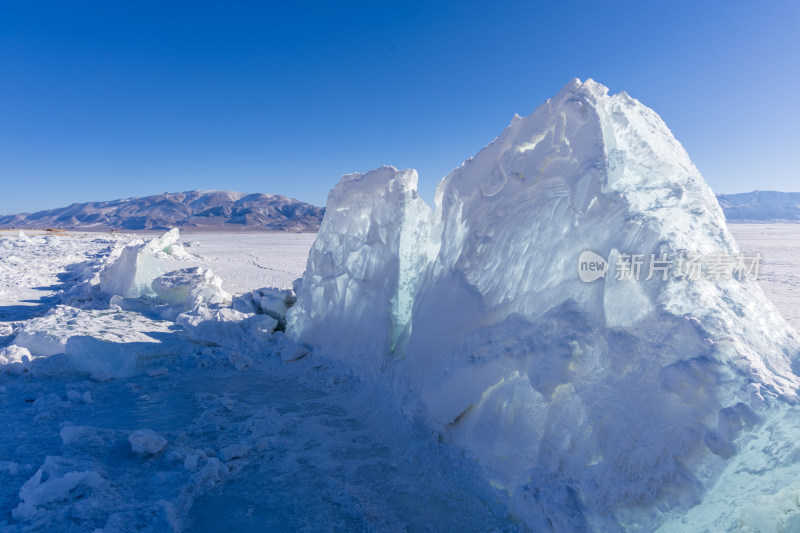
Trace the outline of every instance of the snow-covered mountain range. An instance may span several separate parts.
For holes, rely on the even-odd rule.
[[[727,221],[734,222],[800,221],[800,192],[755,191],[746,193],[726,194],[716,194],[718,201],[723,209]]]
[[[76,203],[67,207],[33,213],[0,216],[0,228],[53,228],[95,230],[158,230],[176,227],[186,230],[306,231],[317,231],[325,209],[284,196],[259,193],[250,194],[230,191],[190,191],[100,202]]]

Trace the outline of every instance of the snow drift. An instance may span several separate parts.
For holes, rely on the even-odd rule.
[[[525,119],[517,116],[496,140],[444,179],[438,187],[434,214],[416,196],[416,173],[387,167],[362,175],[345,176],[329,196],[324,220],[287,319],[289,337],[349,363],[361,373],[395,388],[406,407],[423,412],[431,426],[475,456],[491,484],[507,495],[516,513],[537,530],[650,530],[698,503],[738,452],[737,438],[797,399],[799,340],[751,278],[735,276],[687,277],[675,272],[637,280],[619,279],[612,271],[590,284],[578,279],[578,257],[588,250],[613,264],[631,254],[661,257],[734,257],[739,253],[715,198],[686,153],[657,114],[623,92],[610,97],[602,84],[574,80]]]

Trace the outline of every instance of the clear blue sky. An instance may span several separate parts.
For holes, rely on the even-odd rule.
[[[500,133],[516,112],[525,116],[574,77],[595,79],[616,92],[624,90],[661,114],[716,192],[738,192],[756,189],[800,190],[800,97],[800,2],[679,1],[493,2],[234,2],[60,1],[0,0],[0,214],[37,210],[80,202],[195,189],[222,189],[283,194],[320,205],[343,173],[367,170],[385,164],[419,170],[422,195],[431,201],[436,182]]]

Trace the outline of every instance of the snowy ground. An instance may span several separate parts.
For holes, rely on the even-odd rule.
[[[508,513],[500,494],[480,481],[476,464],[449,445],[437,441],[422,422],[405,417],[378,389],[357,379],[341,365],[293,352],[280,333],[232,336],[226,331],[189,330],[159,317],[88,304],[75,289],[87,268],[133,237],[84,234],[65,237],[0,237],[0,531],[217,531],[225,527],[233,531],[432,530],[467,531],[503,531],[523,529]],[[191,259],[167,261],[168,270],[197,266],[213,269],[228,292],[241,293],[265,286],[287,287],[302,274],[314,234],[218,235],[182,235]],[[790,323],[800,329],[800,225],[731,225],[731,229],[744,252],[763,254],[761,285]],[[135,368],[123,378],[103,380],[78,367],[95,363],[80,358],[98,343],[136,353]],[[24,330],[36,338],[37,346],[65,338],[62,353],[25,361],[7,347]],[[83,309],[55,306],[66,301]],[[70,336],[81,341],[73,351]]]
[[[475,466],[456,450],[433,439],[426,426],[403,415],[375,389],[351,376],[344,368],[308,357],[293,361],[279,333],[229,344],[224,331],[188,333],[171,322],[149,318],[117,308],[80,310],[56,306],[86,272],[75,266],[98,260],[130,236],[78,235],[70,237],[0,238],[0,349],[7,346],[21,330],[30,330],[39,343],[66,336],[94,342],[107,342],[138,354],[135,368],[127,377],[101,381],[75,369],[76,352],[70,352],[69,338],[63,353],[28,361],[6,350],[0,372],[0,531],[218,531],[224,527],[237,531],[428,530],[432,523],[443,529],[465,531],[514,530],[518,528],[493,490],[476,481]],[[193,259],[169,261],[167,267],[209,266],[222,275],[224,288],[234,293],[267,285],[287,286],[302,272],[313,235],[204,235],[183,236]],[[140,333],[144,338],[109,339],[115,327],[126,334]]]

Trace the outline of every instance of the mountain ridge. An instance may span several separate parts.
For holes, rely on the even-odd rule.
[[[109,230],[141,231],[148,230],[163,230],[175,227],[191,231],[280,231],[317,232],[325,209],[295,199],[273,194],[215,190],[200,191],[196,190],[96,202],[74,203],[65,207],[35,212],[0,216],[0,228],[42,229]]]
[[[760,191],[756,190],[751,192],[727,194],[717,194],[716,196],[728,222],[800,222],[800,192]]]
[[[325,209],[283,195],[219,190],[193,190],[187,191],[103,201],[73,203],[64,207],[35,212],[0,215],[0,229],[18,228],[23,229],[123,230],[128,231],[162,230],[178,227],[185,231],[286,231],[313,232],[318,231]],[[728,222],[800,222],[800,192],[756,191],[726,194],[715,194]]]

